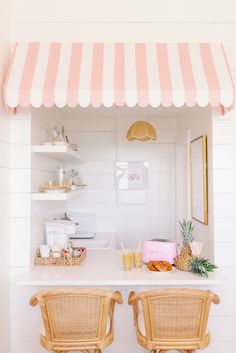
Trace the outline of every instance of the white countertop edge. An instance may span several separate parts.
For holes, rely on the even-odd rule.
[[[128,282],[120,281],[89,281],[69,280],[65,281],[61,280],[46,281],[28,280],[30,281],[24,280],[20,280],[15,283],[19,286],[89,286],[87,287],[96,286],[121,286],[125,287],[132,286],[182,286],[180,285],[189,286],[203,286],[222,285],[226,282],[222,280],[215,280],[207,279],[205,280],[201,279],[197,280],[182,280],[164,281],[166,280],[148,281],[143,282],[137,281],[132,281]]]

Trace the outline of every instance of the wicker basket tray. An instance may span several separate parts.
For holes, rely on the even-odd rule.
[[[83,250],[80,256],[79,257],[75,257],[67,258],[65,257],[55,258],[51,256],[48,258],[43,258],[39,256],[36,255],[34,261],[34,265],[37,266],[80,266],[81,264],[84,260],[86,258],[87,252],[86,248],[83,248]]]

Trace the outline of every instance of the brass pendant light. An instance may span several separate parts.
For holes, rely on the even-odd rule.
[[[127,136],[126,136],[129,141],[136,140],[142,141],[153,140],[157,140],[157,134],[155,128],[149,123],[145,121],[136,121],[135,123],[131,125],[127,133]]]

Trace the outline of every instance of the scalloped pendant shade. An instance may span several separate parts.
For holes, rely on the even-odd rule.
[[[145,121],[136,121],[135,123],[131,125],[127,133],[127,136],[126,136],[129,141],[136,140],[142,141],[153,140],[157,140],[157,134],[155,128],[149,123]]]

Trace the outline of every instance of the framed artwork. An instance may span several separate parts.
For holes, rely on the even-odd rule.
[[[190,174],[191,182],[190,180],[191,190],[191,214],[192,218],[196,220],[205,225],[209,224],[208,223],[208,196],[207,173],[207,138],[205,135],[197,138],[191,141],[190,146]]]
[[[116,165],[116,178],[115,182],[116,186],[116,189],[121,190],[138,190],[147,188],[148,184],[148,162],[117,162]]]

